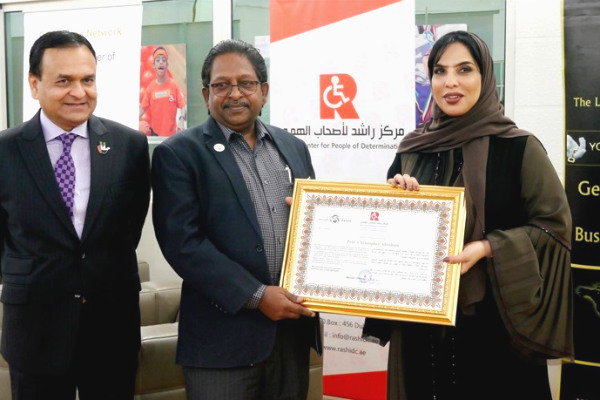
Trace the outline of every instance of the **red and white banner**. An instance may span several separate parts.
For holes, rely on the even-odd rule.
[[[401,138],[415,127],[415,43],[414,0],[270,0],[270,122],[305,140],[309,147],[318,179],[342,181],[383,183]],[[387,349],[361,339],[364,318],[327,314],[321,314],[325,323],[324,394],[343,398],[361,400],[385,400],[386,394]]]
[[[270,53],[271,79],[270,98],[271,122],[308,142],[318,179],[360,182],[385,182],[387,169],[404,134],[414,128],[414,0],[271,0],[270,7],[271,40]]]

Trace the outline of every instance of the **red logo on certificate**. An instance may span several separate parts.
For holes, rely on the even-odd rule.
[[[352,103],[357,93],[357,86],[353,77],[347,74],[324,74],[320,76],[320,119],[335,119],[336,112],[340,119],[358,119],[359,117]]]
[[[372,213],[371,211],[370,220],[373,221],[379,221],[379,213],[374,211]]]

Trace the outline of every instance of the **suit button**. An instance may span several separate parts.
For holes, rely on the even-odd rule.
[[[259,244],[257,245],[256,246],[256,251],[259,253],[263,252],[263,245]]]
[[[86,255],[87,254],[83,253],[82,252],[81,259],[85,259],[86,257]]]

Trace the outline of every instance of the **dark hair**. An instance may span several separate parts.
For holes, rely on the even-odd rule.
[[[243,41],[234,39],[228,39],[220,42],[210,50],[204,62],[201,74],[203,87],[208,87],[210,83],[211,73],[214,60],[217,56],[230,53],[236,53],[246,57],[251,63],[259,81],[262,83],[268,82],[267,69],[264,59],[258,50],[253,46]]]
[[[428,69],[430,80],[433,76],[433,67],[436,65],[448,46],[454,43],[460,43],[466,46],[478,67],[481,74],[483,74],[483,64],[480,47],[473,37],[473,34],[463,31],[452,31],[439,38],[433,45],[428,61]]]
[[[40,79],[42,74],[41,67],[41,62],[45,50],[49,48],[79,47],[83,45],[87,47],[96,59],[96,54],[90,42],[83,36],[77,33],[63,30],[59,31],[51,31],[44,34],[35,41],[30,51],[29,58],[29,73]]]
[[[153,58],[157,51],[162,50],[164,50],[168,55],[168,53],[165,47],[161,46],[157,46],[153,51]]]

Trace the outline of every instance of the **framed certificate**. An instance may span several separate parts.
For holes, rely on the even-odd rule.
[[[296,179],[280,286],[305,299],[304,305],[314,311],[448,325],[454,325],[455,320],[460,272],[460,264],[448,264],[442,261],[447,255],[457,254],[462,250],[465,218],[464,189],[453,187],[421,186],[419,191],[410,191],[387,184],[350,183]]]

